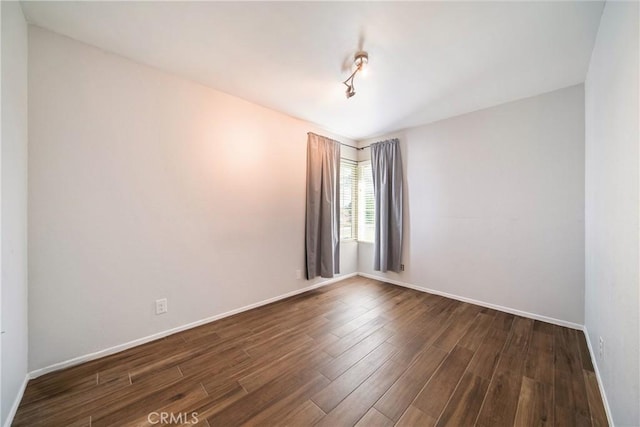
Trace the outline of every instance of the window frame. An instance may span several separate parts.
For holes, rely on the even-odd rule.
[[[358,161],[358,196],[358,218],[357,241],[365,243],[374,243],[375,235],[375,197],[373,185],[373,180],[370,160]],[[363,182],[366,178],[362,170],[366,171],[368,167],[368,182]],[[373,227],[369,233],[365,231],[367,226]],[[368,196],[371,206],[367,208],[367,200]],[[370,220],[368,220],[367,211],[370,211]],[[370,239],[366,237],[370,234]]]
[[[340,158],[340,188],[339,195],[340,211],[339,234],[340,242],[352,242],[357,241],[358,227],[358,162],[354,160],[342,157]],[[344,199],[344,185],[343,167],[347,167],[352,170],[351,189],[351,211],[350,215],[351,219],[351,235],[348,237],[343,237],[343,224],[342,220],[343,216],[343,210],[346,209],[343,205]]]

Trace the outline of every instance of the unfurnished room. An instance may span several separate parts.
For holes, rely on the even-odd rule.
[[[640,427],[640,1],[18,1],[0,0],[0,240],[0,426],[140,426],[263,427],[600,426]]]

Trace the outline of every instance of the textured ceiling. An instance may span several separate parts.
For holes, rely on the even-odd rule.
[[[22,6],[29,22],[145,64],[157,67],[228,93],[314,123],[343,136],[359,139],[464,113],[583,82],[585,77],[603,6],[601,2],[206,2],[23,2]],[[356,97],[347,100],[341,83],[350,73],[349,62],[360,47],[370,53],[369,76],[356,79]]]

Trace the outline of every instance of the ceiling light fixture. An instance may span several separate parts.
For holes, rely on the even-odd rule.
[[[368,63],[368,52],[360,51],[355,54],[354,59],[354,63],[355,69],[353,72],[343,83],[347,88],[346,91],[346,95],[347,99],[351,98],[356,94],[354,84],[354,80],[357,73],[364,70]]]

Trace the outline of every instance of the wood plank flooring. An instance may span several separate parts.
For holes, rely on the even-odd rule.
[[[130,426],[190,424],[197,420],[200,426],[382,426],[540,426],[607,425],[607,420],[583,333],[469,304],[360,277],[350,279],[164,338],[123,352],[30,380],[14,421],[15,426]]]

